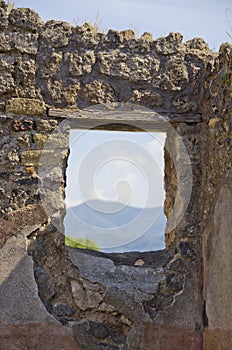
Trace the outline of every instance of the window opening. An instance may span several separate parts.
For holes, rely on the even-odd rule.
[[[66,174],[67,184],[65,192],[66,214],[64,221],[66,246],[97,250],[107,253],[115,252],[120,253],[134,251],[153,251],[165,248],[164,232],[166,223],[166,218],[163,211],[165,198],[164,181],[164,145],[167,133],[161,132],[135,132],[104,130],[88,130],[70,129],[68,166]]]

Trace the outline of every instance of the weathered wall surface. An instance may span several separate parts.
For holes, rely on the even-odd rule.
[[[0,99],[2,110],[5,110],[5,102],[8,101],[6,108],[8,112],[23,111],[30,115],[38,112],[36,102],[34,106],[23,105],[23,100],[15,100],[9,101],[12,97],[44,100],[47,105],[59,107],[76,106],[83,108],[91,104],[106,102],[129,101],[143,104],[148,107],[156,107],[156,110],[172,112],[194,112],[200,108],[202,102],[199,98],[207,62],[213,59],[214,55],[208,49],[206,43],[200,39],[195,39],[183,44],[181,35],[173,33],[166,38],[161,38],[154,41],[149,34],[145,34],[140,38],[135,38],[132,31],[117,32],[111,31],[107,34],[96,33],[90,26],[74,27],[66,23],[53,21],[43,24],[37,14],[30,10],[14,9],[8,17],[2,2],[1,9],[0,64],[1,74],[1,82]],[[44,106],[40,105],[41,114]]]
[[[231,249],[232,245],[231,234],[232,223],[231,218],[232,188],[232,174],[231,170],[232,160],[232,145],[231,143],[232,131],[232,53],[231,46],[223,45],[219,56],[215,63],[215,68],[213,72],[209,72],[209,78],[205,86],[209,85],[208,93],[206,95],[204,107],[205,133],[204,142],[206,160],[204,170],[204,178],[205,188],[202,194],[202,199],[204,206],[204,219],[202,225],[202,231],[204,242],[203,252],[205,273],[204,286],[204,296],[206,304],[207,327],[205,335],[206,349],[230,349],[232,342],[232,325],[231,292],[230,294],[232,280],[231,279]]]
[[[39,349],[43,348],[72,349],[145,350],[164,349],[218,349],[223,344],[222,349],[231,349],[231,328],[230,268],[231,224],[230,219],[231,183],[231,46],[223,45],[219,54],[212,53],[202,39],[195,39],[183,44],[181,34],[171,33],[168,37],[155,40],[147,33],[136,39],[132,31],[97,33],[88,25],[73,27],[66,23],[51,21],[44,24],[36,13],[27,9],[15,9],[9,15],[5,3],[0,1],[0,88],[1,132],[0,249],[0,319],[2,324],[0,330],[1,345],[3,349],[13,349],[12,338],[20,349],[31,348]],[[177,164],[176,172],[167,150],[165,155],[166,215],[170,218],[175,199],[178,174],[182,184],[178,206],[183,205],[185,177],[183,170],[186,159],[180,159],[180,137],[186,146],[191,161],[193,185],[190,201],[184,216],[176,228],[166,234],[167,249],[161,252],[117,254],[106,255],[65,248],[63,234],[54,225],[55,219],[62,221],[64,210],[65,171],[68,153],[67,131],[53,134],[52,147],[46,141],[66,116],[73,112],[77,119],[83,115],[80,109],[96,104],[105,103],[129,102],[147,107],[160,114],[179,115],[183,121],[173,125],[179,136],[168,135],[167,143],[174,144],[173,155]],[[46,194],[50,198],[51,214],[42,201],[41,184],[42,180]],[[46,154],[45,174],[41,180],[41,153]],[[134,266],[137,259],[143,259],[144,266]],[[191,112],[191,123],[186,122]],[[59,113],[54,108],[62,109]]]

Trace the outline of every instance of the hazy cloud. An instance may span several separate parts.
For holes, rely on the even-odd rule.
[[[70,142],[71,146],[67,172],[68,184],[66,191],[66,198],[67,204],[71,206],[94,199],[110,200],[112,201],[116,200],[132,206],[147,207],[162,206],[164,198],[163,170],[164,164],[164,146],[165,134],[157,133],[137,133],[90,131],[85,133],[80,137],[80,133],[76,130],[72,130],[70,136]]]

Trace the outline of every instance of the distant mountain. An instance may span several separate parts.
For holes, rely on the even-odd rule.
[[[70,237],[87,238],[94,240],[101,251],[108,252],[143,251],[159,250],[165,248],[164,239],[164,231],[166,220],[162,207],[148,208],[139,208],[127,206],[121,203],[106,201],[93,200],[74,207],[68,208],[64,222],[66,235]]]

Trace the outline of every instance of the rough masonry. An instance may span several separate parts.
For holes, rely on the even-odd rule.
[[[200,37],[183,43],[181,34],[173,33],[155,40],[146,32],[138,39],[131,30],[119,32],[111,30],[106,34],[98,33],[88,23],[73,28],[69,23],[53,21],[43,23],[38,14],[29,9],[15,9],[9,12],[5,1],[0,1],[0,126],[1,139],[0,202],[0,349],[35,349],[128,350],[183,349],[202,350],[231,349],[232,339],[231,272],[231,208],[232,190],[231,185],[232,45],[223,43],[218,54],[211,51]],[[57,133],[57,127],[68,117],[83,128],[83,121],[91,117],[84,109],[97,104],[107,104],[114,112],[122,102],[126,106],[137,105],[148,108],[169,121],[178,134],[168,132],[165,154],[165,184],[166,190],[165,213],[168,219],[165,250],[143,253],[106,254],[65,247],[62,222],[65,213],[64,196],[68,150],[68,129]],[[184,143],[190,157],[193,181],[190,201],[184,216],[173,230],[168,229],[179,212],[172,213],[175,200],[180,208],[183,204],[187,180],[183,171],[185,162],[182,158],[180,138]],[[120,130],[132,120],[114,121],[114,127]],[[41,181],[41,160],[44,153],[48,161]],[[49,209],[43,206],[44,190],[49,200]],[[101,127],[105,130],[111,128],[103,119]],[[177,196],[177,179],[181,184]],[[168,149],[174,144],[171,156]],[[51,148],[47,140],[52,140]]]

